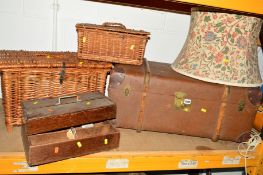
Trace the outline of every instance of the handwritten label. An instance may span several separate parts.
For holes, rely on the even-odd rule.
[[[182,168],[183,169],[188,168],[186,169],[191,168],[197,168],[198,164],[198,161],[196,160],[181,160],[178,165],[178,168]]]
[[[235,165],[240,164],[240,162],[241,156],[237,156],[232,158],[227,156],[224,156],[222,163],[224,165]]]
[[[22,172],[20,173],[25,172],[34,172],[38,171],[38,166],[35,166],[31,167],[25,162],[13,162],[13,165],[17,165],[22,167],[21,168],[13,170],[14,173],[19,173]]]
[[[110,159],[108,160],[107,160],[106,164],[106,168],[109,169],[113,169],[124,168],[128,168],[129,162],[129,160],[127,159]]]

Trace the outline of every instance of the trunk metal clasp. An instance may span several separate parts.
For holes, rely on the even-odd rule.
[[[191,108],[192,100],[185,97],[187,97],[187,94],[183,92],[175,92],[174,105],[174,107],[178,110],[182,110],[186,112],[189,112]]]

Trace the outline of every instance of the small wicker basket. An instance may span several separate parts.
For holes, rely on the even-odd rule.
[[[146,44],[149,38],[150,33],[143,31],[139,31],[128,29],[123,25],[119,23],[105,23],[101,25],[89,24],[85,23],[81,23],[76,25],[78,36],[78,57],[81,59],[87,59],[101,61],[105,61],[115,63],[130,64],[137,65],[141,65],[143,62],[144,55]]]
[[[93,92],[98,91],[104,93],[107,72],[109,72],[113,64],[109,63],[83,60],[78,60],[76,57],[76,53],[68,53],[73,55],[70,60],[63,62],[61,67],[57,64],[52,64],[53,68],[33,67],[32,62],[26,62],[26,68],[19,68],[17,63],[17,68],[6,69],[1,69],[2,74],[1,83],[2,87],[3,103],[7,128],[12,128],[13,125],[19,125],[23,124],[23,115],[21,105],[22,100],[29,100],[48,97],[56,97],[64,95],[87,92]],[[32,55],[35,56],[35,53],[31,52],[28,57],[33,60],[38,59],[36,58],[32,59]],[[51,67],[50,65],[42,60],[43,65]],[[70,56],[68,54],[64,57]],[[58,65],[55,68],[54,65]]]

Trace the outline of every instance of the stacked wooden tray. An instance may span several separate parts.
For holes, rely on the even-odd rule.
[[[116,117],[116,105],[111,100],[97,91],[96,93],[83,93],[71,96],[66,96],[55,98],[46,98],[27,101],[23,102],[23,107],[25,123],[22,127],[22,137],[28,165],[38,165],[74,157],[111,149],[118,147],[120,135],[118,130],[116,129],[107,121]],[[101,122],[99,123],[92,124],[95,122]]]

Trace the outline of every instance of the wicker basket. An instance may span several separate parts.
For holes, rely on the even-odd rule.
[[[126,64],[141,65],[143,62],[143,60],[146,44],[149,38],[150,33],[143,31],[139,31],[128,29],[123,25],[119,23],[105,23],[102,25],[98,25],[81,23],[76,25],[78,36],[78,57],[81,59],[87,59],[101,61],[105,61],[109,62]]]
[[[54,97],[78,93],[89,92],[93,92],[98,91],[104,93],[106,77],[107,73],[110,69],[98,69],[76,68],[66,68],[65,70],[60,68],[52,68],[48,69],[44,68],[32,69],[9,69],[2,70],[2,87],[3,103],[6,121],[6,125],[19,125],[23,123],[23,116],[22,112],[21,103],[24,100],[29,100],[48,97]]]
[[[7,128],[14,125],[21,125],[23,122],[22,116],[21,101],[25,100],[29,100],[47,97],[55,97],[65,95],[78,93],[99,91],[104,93],[107,72],[113,67],[111,63],[83,60],[78,60],[75,53],[60,53],[48,52],[51,58],[42,58],[43,52],[39,55],[40,52],[21,52],[25,55],[24,59],[21,55],[20,51],[17,52],[8,52],[9,61],[3,61],[4,59],[0,59],[0,61],[2,76],[1,80],[3,100],[3,104],[5,115]],[[61,61],[45,61],[59,55],[62,57],[56,57]],[[13,64],[13,68],[6,69],[8,62]],[[1,52],[1,56],[3,57],[3,52]],[[39,62],[43,65],[38,65]],[[46,67],[44,66],[53,68],[43,68]]]

